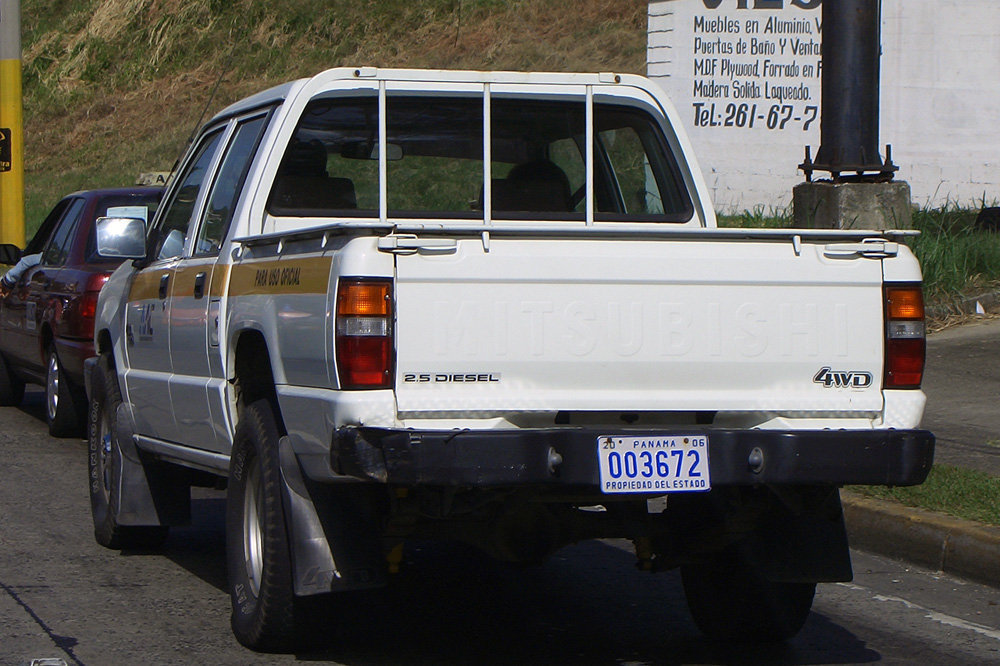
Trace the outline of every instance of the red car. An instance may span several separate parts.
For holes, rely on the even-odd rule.
[[[96,255],[94,222],[102,216],[140,217],[148,221],[160,200],[163,189],[138,187],[77,192],[62,199],[48,215],[23,251],[12,245],[0,245],[0,262],[22,262],[0,281],[0,405],[18,405],[22,400],[26,381],[44,386],[46,394],[46,415],[50,433],[55,436],[81,435],[84,431],[86,408],[83,380],[83,364],[85,359],[94,355],[93,336],[95,310],[100,289],[121,261],[104,259]]]

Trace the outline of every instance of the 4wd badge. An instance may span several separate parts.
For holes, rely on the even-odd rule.
[[[840,388],[863,389],[870,387],[873,382],[873,377],[872,373],[864,371],[845,371],[833,370],[829,367],[824,367],[813,377],[813,382],[821,384],[827,388]]]

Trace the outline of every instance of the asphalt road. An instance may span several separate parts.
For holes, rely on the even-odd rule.
[[[972,467],[1000,476],[1000,318],[944,330],[928,337],[927,365],[923,387],[929,398],[922,425],[936,434],[937,440],[935,462]]]
[[[820,585],[813,612],[802,633],[786,646],[765,651],[714,645],[701,638],[688,616],[677,574],[650,575],[636,571],[626,543],[596,541],[563,550],[541,568],[516,568],[490,563],[461,548],[428,543],[408,551],[403,572],[386,592],[347,599],[341,618],[323,617],[322,643],[298,655],[257,655],[238,646],[228,629],[229,601],[224,589],[222,498],[218,493],[202,492],[195,503],[195,524],[174,531],[160,553],[116,553],[94,543],[87,496],[84,441],[50,439],[42,422],[40,393],[29,393],[24,408],[0,408],[0,455],[5,467],[0,491],[0,664],[30,664],[33,659],[58,658],[72,665],[143,663],[282,664],[304,661],[355,665],[382,664],[845,664],[889,663],[970,664],[1000,663],[1000,592],[861,553],[854,553],[855,579],[851,584]]]

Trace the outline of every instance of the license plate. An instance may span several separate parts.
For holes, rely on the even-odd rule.
[[[709,491],[710,487],[708,436],[702,435],[671,435],[667,436],[600,436],[597,442],[601,489],[605,494],[636,493],[691,492]]]

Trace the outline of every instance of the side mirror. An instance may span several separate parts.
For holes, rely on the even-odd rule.
[[[107,258],[138,259],[145,258],[146,254],[145,223],[142,219],[123,217],[100,217],[96,221],[97,252],[99,256]]]
[[[13,244],[0,244],[0,264],[13,265],[19,261],[22,255],[22,250]]]

